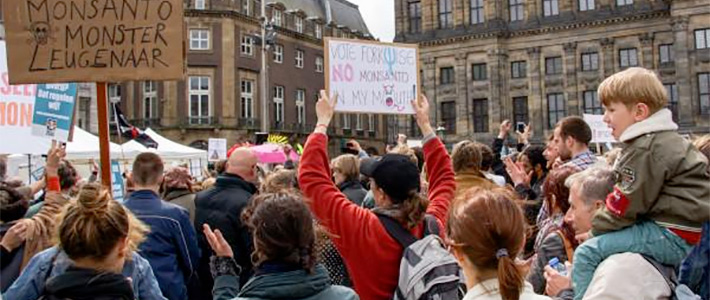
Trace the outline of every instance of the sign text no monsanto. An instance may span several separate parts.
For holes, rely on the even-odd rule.
[[[332,95],[338,94],[338,103],[335,109],[340,112],[352,112],[394,114],[413,114],[411,100],[420,93],[418,56],[417,45],[383,43],[344,39],[326,38],[325,42],[326,60],[326,90]]]
[[[98,82],[130,80],[161,80],[182,79],[184,71],[184,44],[183,3],[179,0],[4,0],[3,8],[6,30],[10,79],[11,84],[26,83]]]

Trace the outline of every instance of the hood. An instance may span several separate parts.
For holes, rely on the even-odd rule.
[[[674,131],[678,129],[678,125],[673,122],[672,113],[669,109],[664,108],[655,113],[648,118],[639,122],[633,124],[626,129],[622,134],[619,139],[620,142],[626,142],[645,134],[664,131]]]
[[[45,286],[45,293],[61,299],[85,300],[92,299],[112,299],[131,300],[135,299],[130,283],[123,275],[109,272],[102,272],[90,269],[80,268],[70,266],[65,272],[49,279]]]
[[[243,288],[240,292],[239,297],[265,299],[300,299],[310,297],[319,293],[328,288],[331,284],[328,276],[324,267],[320,265],[316,265],[313,274],[307,274],[305,270],[300,270],[278,273],[272,273],[253,277]]]

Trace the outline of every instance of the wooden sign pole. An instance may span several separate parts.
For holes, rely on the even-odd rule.
[[[108,106],[106,84],[105,82],[97,82],[97,107],[98,115],[99,135],[101,178],[102,183],[109,192],[112,191],[111,184],[111,167],[109,141],[108,114]]]

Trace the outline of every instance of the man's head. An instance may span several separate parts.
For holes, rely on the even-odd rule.
[[[612,192],[614,184],[614,173],[609,167],[595,166],[579,173],[574,174],[566,179],[565,185],[570,188],[570,192],[569,197],[570,207],[565,216],[564,220],[574,228],[576,234],[588,232],[592,228],[591,221],[596,211],[604,205],[607,195]]]
[[[231,174],[239,176],[246,181],[254,183],[258,182],[258,176],[257,167],[258,159],[251,149],[243,147],[241,147],[232,152],[226,164],[225,173]]]
[[[619,138],[628,127],[649,117],[666,106],[668,99],[667,91],[654,72],[643,68],[635,67],[617,73],[605,79],[598,87],[598,96],[605,109],[604,120],[612,129],[612,134],[618,141]]]
[[[478,146],[473,142],[466,140],[456,144],[453,148],[452,153],[452,159],[454,171],[457,173],[468,170],[479,171],[481,167],[482,156]]]
[[[144,152],[137,156],[134,161],[132,171],[132,180],[136,187],[136,190],[143,189],[152,189],[161,184],[163,177],[164,165],[162,159],[157,154],[150,152]]]
[[[481,170],[484,171],[490,171],[491,167],[492,166],[494,157],[492,149],[487,145],[483,144],[479,144],[479,148],[481,152]]]
[[[591,129],[587,123],[581,118],[577,116],[570,116],[559,121],[554,131],[554,144],[559,156],[563,160],[569,160],[574,156],[575,152],[581,149],[587,149],[588,145],[592,138],[592,134]]]
[[[533,145],[523,150],[523,151],[519,157],[519,161],[524,167],[526,174],[532,171],[536,174],[543,174],[547,172],[547,160],[543,154],[545,148],[541,146]]]
[[[543,154],[546,159],[548,163],[548,169],[552,164],[556,159],[557,159],[559,155],[557,151],[557,148],[555,144],[555,137],[554,133],[550,135],[549,134]]]
[[[60,186],[61,190],[66,192],[69,191],[76,186],[78,181],[79,181],[80,177],[78,173],[72,164],[68,161],[62,160],[59,165],[58,172],[58,176],[60,180]]]

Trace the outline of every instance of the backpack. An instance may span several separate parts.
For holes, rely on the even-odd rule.
[[[683,284],[679,284],[677,278],[675,268],[669,266],[663,265],[657,262],[653,259],[645,255],[640,255],[659,272],[665,280],[669,287],[671,292],[670,300],[702,300],[701,297],[693,293],[689,287]]]
[[[401,259],[398,283],[393,300],[449,300],[462,299],[465,293],[464,277],[462,271],[453,255],[444,247],[444,243],[439,236],[439,228],[436,218],[431,215],[425,215],[425,226],[423,238],[418,240],[396,220],[388,216],[377,214],[378,218],[391,237],[403,246],[404,250]]]

